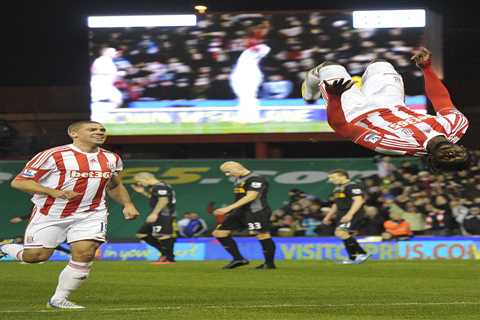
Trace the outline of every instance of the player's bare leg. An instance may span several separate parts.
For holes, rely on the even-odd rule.
[[[7,241],[0,244],[0,257],[8,255],[14,259],[21,262],[26,263],[41,263],[47,261],[53,253],[55,249],[53,248],[26,248],[21,244],[17,244],[12,241]]]

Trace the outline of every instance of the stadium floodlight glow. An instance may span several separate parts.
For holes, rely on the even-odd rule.
[[[197,5],[193,8],[200,14],[204,14],[207,11],[208,7],[204,5]]]
[[[425,27],[426,23],[426,17],[425,10],[421,9],[413,9],[409,10],[375,10],[357,11],[353,11],[353,28],[397,28],[420,27]]]
[[[192,14],[187,15],[139,15],[117,16],[89,16],[87,20],[89,28],[104,28],[127,27],[152,27],[185,26],[195,26],[197,21],[196,15]]]

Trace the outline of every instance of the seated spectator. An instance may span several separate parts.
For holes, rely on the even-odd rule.
[[[289,201],[288,199],[287,204],[290,204],[304,198],[305,194],[305,192],[297,188],[293,188],[288,191]]]
[[[460,232],[460,227],[459,225],[453,216],[450,201],[447,195],[441,194],[436,194],[432,200],[434,206],[439,209],[444,211],[444,215],[445,225],[448,231],[448,235],[458,235]],[[438,178],[437,176],[437,180],[439,180]]]
[[[300,227],[302,228],[304,237],[305,236],[317,236],[316,230],[318,226],[323,222],[314,216],[310,214],[305,216],[304,217],[302,221],[301,220]]]
[[[462,198],[458,198],[454,197],[450,203],[450,204],[452,211],[452,215],[455,219],[458,224],[459,224],[462,236],[463,235],[469,235],[469,234],[464,228],[463,223],[464,219],[469,213],[469,207],[465,205],[466,199]]]
[[[280,220],[287,214],[284,208],[280,208],[273,211],[270,219],[272,223],[274,223]]]
[[[476,206],[470,208],[468,213],[463,220],[463,227],[468,234],[473,235],[480,235],[480,207]]]
[[[427,214],[426,219],[426,234],[431,235],[435,235],[444,236],[448,235],[448,230],[446,225],[445,216],[445,211],[437,208],[430,204],[426,204],[425,209]]]
[[[382,197],[381,201],[383,202],[383,206],[381,207],[380,208],[382,214],[385,218],[386,219],[393,213],[399,214],[401,216],[405,212],[395,201],[395,197],[390,194],[386,194]]]
[[[412,234],[410,227],[410,223],[403,219],[402,219],[401,215],[397,212],[392,212],[390,215],[390,219],[384,222],[385,231],[382,235],[383,240],[407,240],[411,238]]]
[[[298,225],[298,221],[297,221],[290,215],[285,215],[281,220],[276,223],[276,225],[277,235],[283,237],[294,236],[299,226]]]
[[[412,202],[408,202],[407,204],[406,202],[406,209],[402,215],[402,218],[410,224],[410,229],[414,235],[420,235],[424,234],[426,228],[425,223],[425,216],[417,210],[417,208]]]
[[[208,227],[204,219],[200,218],[198,214],[195,212],[190,212],[188,217],[189,221],[187,225],[183,228],[182,232],[185,236],[186,237],[199,237],[203,235],[208,229]]]
[[[183,214],[183,218],[177,221],[177,227],[179,236],[183,237],[187,237],[184,232],[185,227],[189,224],[190,220],[190,213],[192,212],[186,212]]]
[[[403,162],[402,160],[400,167],[403,172],[413,175],[415,175],[419,172],[418,165],[409,160],[404,160]]]
[[[383,179],[393,174],[394,170],[396,169],[395,165],[391,162],[391,157],[387,156],[384,156],[378,155],[374,157],[374,161],[376,164],[378,173],[377,173],[380,178]]]
[[[365,206],[364,208],[365,212],[363,225],[360,230],[361,235],[370,236],[381,235],[384,230],[384,218],[380,215],[379,211],[376,207],[370,206]]]

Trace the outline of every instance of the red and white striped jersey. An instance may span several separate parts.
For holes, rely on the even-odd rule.
[[[72,190],[82,195],[68,200],[66,199],[55,198],[42,194],[34,194],[31,200],[42,214],[61,217],[65,217],[80,212],[106,210],[105,196],[106,186],[113,175],[117,175],[123,168],[122,161],[118,155],[109,151],[100,148],[97,153],[84,153],[72,144],[49,149],[41,152],[28,162],[22,172],[18,175],[16,179],[32,179],[39,183],[43,186],[60,190]]]
[[[450,142],[455,143],[464,135],[468,127],[468,121],[464,115],[455,108],[447,108],[439,111],[436,116],[417,113],[406,107],[402,106],[398,106],[388,109],[379,109],[369,112],[354,119],[352,123],[358,126],[370,129],[371,131],[355,138],[354,142],[381,153],[387,154],[406,155],[417,156],[426,154],[426,148],[430,139],[436,136],[442,135],[446,137]]]

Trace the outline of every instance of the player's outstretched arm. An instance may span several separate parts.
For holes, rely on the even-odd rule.
[[[432,62],[431,57],[432,57],[431,52],[427,49],[422,47],[419,51],[412,56],[411,60],[413,60],[417,66],[422,70],[424,75],[425,89],[426,94],[428,98],[431,102],[435,111],[435,112],[439,113],[440,111],[444,112],[448,112],[452,109],[455,109],[448,90],[439,78],[433,69],[431,65]]]

